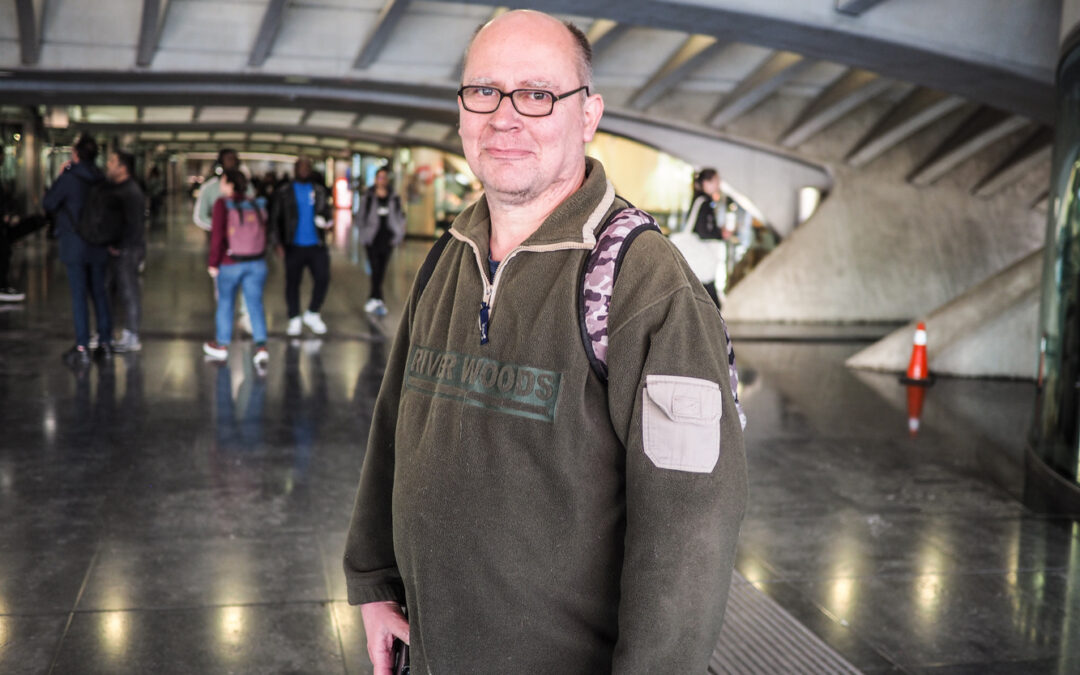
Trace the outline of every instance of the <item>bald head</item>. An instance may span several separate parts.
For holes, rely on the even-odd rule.
[[[468,70],[469,56],[476,41],[488,29],[522,29],[525,35],[536,35],[534,29],[541,27],[553,30],[552,37],[558,38],[559,33],[564,33],[565,47],[575,53],[576,67],[581,85],[592,88],[592,50],[588,39],[582,31],[569,21],[564,22],[547,14],[532,10],[514,10],[502,14],[485,24],[480,25],[476,30],[466,50],[463,65],[464,71]]]

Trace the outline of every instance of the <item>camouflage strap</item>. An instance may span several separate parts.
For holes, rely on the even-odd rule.
[[[612,293],[622,260],[634,239],[641,233],[651,230],[659,232],[659,228],[651,215],[644,211],[632,207],[616,211],[604,226],[596,243],[587,260],[583,271],[580,319],[583,344],[593,370],[602,381],[607,382],[608,319]],[[746,417],[738,397],[738,377],[734,351],[726,325],[721,315],[721,322],[727,346],[727,356],[730,384],[742,428],[746,428]]]
[[[653,217],[645,211],[631,207],[616,211],[604,226],[585,264],[582,281],[581,330],[585,350],[594,371],[601,380],[607,381],[608,315],[614,285],[622,259],[634,238],[643,232],[651,230],[660,231]]]
[[[721,315],[721,321],[727,346],[727,355],[730,383],[731,390],[736,408],[740,421],[741,428],[745,430],[747,423],[747,417],[741,404],[739,397],[738,389],[739,381],[733,345],[725,322]]]

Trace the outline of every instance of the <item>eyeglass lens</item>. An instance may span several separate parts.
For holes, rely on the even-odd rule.
[[[487,113],[493,112],[498,108],[503,96],[509,96],[515,109],[521,114],[526,115],[543,116],[551,113],[554,105],[554,96],[550,91],[522,89],[507,93],[494,88],[488,87],[471,86],[462,88],[461,96],[466,109],[474,112]]]

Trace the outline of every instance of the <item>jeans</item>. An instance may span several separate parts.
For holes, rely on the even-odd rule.
[[[120,255],[112,257],[110,263],[113,275],[125,318],[125,327],[129,332],[138,335],[141,321],[141,292],[139,274],[139,268],[146,255],[145,245],[121,249]]]
[[[103,260],[99,262],[85,263],[70,263],[66,265],[72,300],[72,309],[77,345],[87,347],[89,340],[89,315],[87,301],[88,290],[92,293],[95,310],[97,330],[101,343],[106,344],[111,341],[112,325],[105,280],[107,261]]]
[[[323,246],[287,246],[285,255],[286,277],[286,300],[289,319],[300,316],[300,303],[299,296],[302,273],[305,266],[311,271],[314,283],[309,311],[318,313],[326,296],[330,278],[330,262],[328,249]]]
[[[267,265],[265,260],[259,259],[220,266],[217,280],[216,341],[222,345],[228,345],[231,341],[234,318],[235,295],[239,286],[247,304],[252,324],[252,332],[255,343],[265,343],[267,339],[267,331],[263,303],[263,293],[267,275]]]

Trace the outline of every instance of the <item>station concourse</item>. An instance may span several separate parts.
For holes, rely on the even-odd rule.
[[[713,673],[1080,673],[1080,470],[1076,397],[1079,208],[1078,2],[964,1],[949,4],[872,0],[669,2],[573,2],[540,0],[529,5],[578,23],[593,45],[596,86],[608,108],[589,154],[601,157],[618,191],[675,230],[690,204],[690,176],[711,165],[723,176],[723,223],[734,233],[720,268],[723,310],[734,340],[745,412],[749,491],[724,629],[709,668]],[[348,605],[341,559],[376,395],[412,281],[434,239],[480,191],[461,153],[455,96],[464,48],[477,25],[513,7],[472,2],[259,0],[255,2],[0,0],[0,177],[4,214],[33,215],[80,134],[135,154],[139,176],[161,175],[160,202],[147,213],[141,349],[73,369],[60,358],[72,341],[69,286],[48,226],[14,243],[8,282],[24,299],[0,304],[0,673],[370,673],[359,609]],[[192,223],[194,200],[222,148],[233,148],[252,177],[280,178],[306,156],[335,197],[325,335],[288,335],[283,262],[271,256],[265,294],[270,364],[256,367],[251,338],[237,337],[223,362],[205,359],[202,344],[214,334],[214,289],[206,271],[207,235]],[[365,190],[379,168],[389,170],[409,214],[406,241],[392,256],[384,288],[386,317],[366,311],[371,271],[351,226]],[[914,393],[900,384],[916,322],[926,322],[933,387]]]

